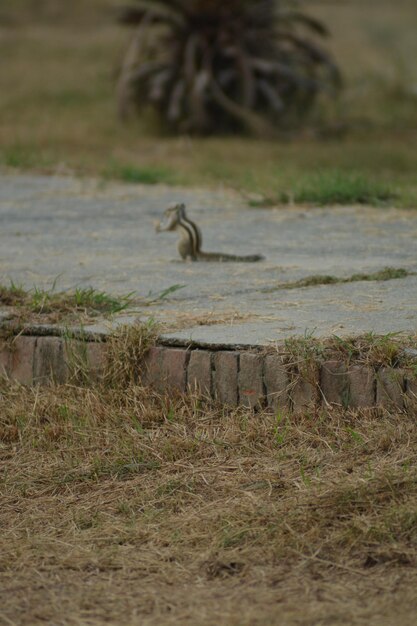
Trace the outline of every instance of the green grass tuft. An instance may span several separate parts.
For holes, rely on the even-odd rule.
[[[293,289],[333,284],[343,284],[355,282],[370,281],[385,281],[404,278],[408,276],[416,275],[415,273],[404,268],[396,268],[388,267],[376,272],[370,273],[360,273],[347,277],[339,277],[331,275],[322,275],[318,274],[309,276],[299,280],[291,282],[281,283],[272,288],[268,288],[265,292],[270,292],[283,289]]]
[[[134,294],[133,292],[118,297],[112,296],[104,292],[89,287],[87,288],[77,288],[70,298],[73,299],[76,307],[88,309],[99,312],[114,314],[123,311],[131,304]]]
[[[105,292],[97,290],[92,287],[77,288],[72,292],[55,292],[56,279],[50,289],[35,287],[27,291],[23,287],[11,282],[10,286],[0,285],[0,305],[15,307],[19,310],[20,316],[28,316],[32,314],[51,315],[55,318],[82,314],[91,317],[102,315],[113,315],[126,309],[134,300],[134,292],[116,297]]]
[[[171,184],[173,181],[173,174],[169,169],[157,167],[139,167],[132,165],[113,164],[110,168],[106,169],[104,173],[104,178],[111,178],[123,181],[129,183],[138,184],[153,185],[161,183]]]
[[[0,157],[0,161],[7,167],[18,169],[35,169],[41,167],[45,167],[51,164],[52,161],[48,158],[37,148],[23,145],[14,145],[4,150],[3,154]]]
[[[387,267],[380,271],[369,274],[365,274],[361,273],[352,275],[348,281],[348,282],[365,281],[384,281],[403,278],[414,274],[414,272],[409,271],[403,268],[395,268]]]
[[[355,204],[374,205],[378,206],[395,200],[396,196],[391,187],[381,182],[374,181],[361,174],[330,170],[326,172],[305,177],[301,184],[296,187],[291,198],[293,202],[303,204],[329,205],[336,204],[344,205]],[[283,194],[281,201],[288,201],[288,194]]]

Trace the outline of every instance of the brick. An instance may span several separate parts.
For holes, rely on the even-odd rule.
[[[152,347],[145,359],[145,366],[144,381],[153,386],[160,391],[163,392],[169,389],[176,389],[182,392],[186,391],[186,369],[188,358],[188,353],[186,349]]]
[[[370,367],[358,365],[359,366],[353,366],[348,370],[349,392],[349,406],[354,408],[375,407],[375,373]]]
[[[88,374],[87,351],[87,342],[74,339],[66,339],[64,342],[64,357],[67,368],[67,376],[68,380],[74,379],[78,380]]]
[[[186,371],[189,353],[186,349],[174,349],[170,348],[164,351],[162,362],[163,360],[163,380],[166,381],[167,388],[175,388],[182,392],[186,391]]]
[[[67,379],[98,381],[103,376],[107,363],[107,347],[105,342],[91,342],[74,339],[68,339],[64,341],[64,356],[67,368]]]
[[[239,354],[236,352],[221,351],[214,354],[213,359],[213,383],[214,397],[220,402],[232,406],[238,405],[238,362]]]
[[[238,383],[239,393],[239,403],[251,409],[260,408],[264,405],[265,398],[263,373],[264,365],[264,360],[263,355],[247,353],[241,353],[239,363]]]
[[[10,348],[5,344],[0,351],[0,377],[8,377],[10,373],[10,361],[11,357]]]
[[[290,395],[292,402],[292,408],[295,413],[314,410],[318,406],[319,382],[319,372],[316,367],[312,367],[308,373],[299,373],[296,377],[294,383],[291,387]]]
[[[404,406],[405,375],[404,370],[387,367],[385,368],[381,368],[377,373],[377,388],[376,399],[377,405],[389,410],[402,410]]]
[[[165,348],[153,345],[144,357],[143,368],[141,379],[142,383],[153,386],[159,390],[163,390],[163,385],[161,381],[162,375],[161,376],[162,366],[162,358],[165,351]]]
[[[48,382],[65,383],[68,377],[68,368],[65,357],[64,346],[64,340],[58,337],[37,337],[36,346],[34,355],[33,382],[43,384]]]
[[[406,395],[405,399],[407,410],[417,411],[417,376],[415,373],[414,376],[411,373],[407,375],[406,386]]]
[[[349,382],[345,363],[340,361],[326,361],[321,365],[320,380],[320,385],[325,403],[341,405],[341,406],[346,407],[349,402]]]
[[[106,346],[104,342],[86,342],[86,361],[89,377],[93,380],[99,380],[103,375],[105,371],[107,361]]]
[[[210,397],[212,388],[211,381],[212,357],[212,352],[205,350],[193,350],[190,355],[187,371],[187,377],[188,387],[193,391],[197,391],[205,395]]]
[[[272,354],[265,357],[264,372],[264,378],[266,389],[268,406],[275,411],[289,410],[289,400],[288,391],[290,382],[287,368],[286,367],[281,356],[277,354]]]
[[[10,358],[10,378],[25,385],[30,385],[33,383],[34,367],[34,361],[35,349],[37,338],[28,336],[18,336],[12,342]]]

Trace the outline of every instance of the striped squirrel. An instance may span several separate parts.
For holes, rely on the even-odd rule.
[[[178,244],[178,251],[183,260],[200,261],[239,262],[255,262],[263,259],[262,255],[251,255],[241,256],[216,252],[208,253],[201,251],[202,239],[202,235],[198,226],[186,216],[185,205],[181,203],[177,203],[169,206],[164,213],[165,218],[164,223],[156,222],[156,232],[179,231],[180,237]]]

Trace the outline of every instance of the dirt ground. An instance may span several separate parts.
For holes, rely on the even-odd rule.
[[[0,625],[170,625],[347,625],[414,626],[417,608],[417,475],[416,471],[417,431],[415,418],[378,412],[342,414],[335,412],[297,417],[223,410],[196,399],[160,397],[132,384],[120,391],[102,388],[94,390],[73,386],[31,390],[3,385],[0,391],[0,546]]]

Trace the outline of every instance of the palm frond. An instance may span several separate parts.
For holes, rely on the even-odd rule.
[[[294,25],[301,24],[305,26],[309,29],[313,31],[318,35],[322,37],[326,37],[330,34],[328,29],[322,22],[303,13],[296,11],[290,11],[285,14],[285,20],[289,23],[293,23]]]
[[[118,21],[123,24],[128,25],[135,25],[139,24],[147,17],[152,16],[154,23],[163,22],[171,23],[178,26],[182,26],[184,22],[182,14],[176,10],[174,6],[170,7],[168,2],[159,2],[155,0],[137,0],[137,5],[121,7],[118,11]]]
[[[340,73],[332,57],[322,46],[320,40],[329,34],[323,23],[294,8],[292,0],[137,0],[134,4],[122,10],[119,17],[121,22],[136,29],[125,55],[118,82],[119,111],[124,118],[135,108],[139,110],[151,103],[173,130],[202,133],[230,130],[247,129],[256,134],[270,134],[274,127],[285,124],[292,117],[302,118],[320,93],[327,93],[340,83]]]

